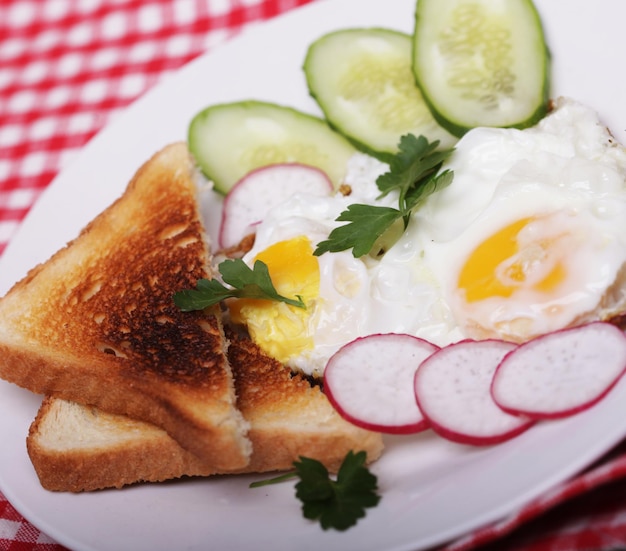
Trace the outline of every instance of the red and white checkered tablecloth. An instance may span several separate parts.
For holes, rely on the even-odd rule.
[[[0,4],[0,254],[40,193],[90,138],[128,104],[159,80],[201,53],[217,46],[250,24],[298,7],[312,0],[4,0]],[[581,475],[560,485],[510,517],[467,536],[448,546],[446,551],[461,551],[475,549],[542,551],[607,550],[626,549],[626,443],[623,443]],[[64,549],[25,520],[0,493],[0,551],[59,551]]]

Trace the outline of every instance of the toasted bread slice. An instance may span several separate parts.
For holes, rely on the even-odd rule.
[[[380,455],[383,445],[381,435],[358,428],[344,420],[337,414],[319,388],[262,353],[250,340],[230,334],[232,341],[229,348],[229,358],[234,373],[239,407],[251,426],[249,436],[254,445],[250,464],[242,469],[216,469],[182,448],[162,430],[152,425],[59,399],[46,398],[31,428],[27,440],[28,451],[42,486],[50,490],[79,492],[121,486],[142,481],[161,481],[184,476],[204,476],[217,473],[278,471],[289,469],[299,456],[318,458],[332,471],[336,471],[348,450],[365,450],[370,462]]]
[[[182,313],[174,304],[171,296],[181,289],[194,287],[200,277],[209,277],[210,256],[198,206],[198,191],[193,164],[185,144],[179,143],[164,148],[140,168],[121,197],[85,227],[78,237],[42,264],[34,268],[0,300],[0,377],[32,391],[94,406],[104,411],[147,421],[165,430],[183,447],[216,469],[241,468],[248,464],[252,446],[246,436],[247,424],[236,407],[232,375],[226,356],[219,312]]]

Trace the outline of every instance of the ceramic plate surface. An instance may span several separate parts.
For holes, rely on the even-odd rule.
[[[383,499],[357,526],[344,533],[326,532],[302,518],[291,483],[252,490],[247,485],[258,476],[226,477],[130,487],[126,489],[78,495],[47,492],[41,488],[25,451],[26,434],[41,399],[8,383],[0,382],[0,489],[26,518],[64,545],[77,550],[151,550],[192,549],[251,550],[271,541],[273,550],[416,550],[442,543],[505,516],[586,466],[626,436],[626,382],[618,385],[598,406],[563,421],[541,423],[514,440],[491,448],[472,448],[446,442],[430,433],[388,439],[386,454],[373,468],[378,477]],[[349,27],[377,26],[412,32],[414,0],[323,0],[251,28],[219,49],[190,63],[133,104],[86,146],[73,164],[58,176],[33,208],[0,261],[0,295],[32,266],[52,254],[121,193],[135,170],[158,149],[170,142],[185,139],[188,121],[199,109],[217,102],[252,99],[272,101],[320,114],[307,92],[301,67],[307,45],[327,31]],[[537,0],[553,57],[553,95],[568,95],[593,107],[621,142],[626,144],[626,104],[622,95],[626,86],[624,70],[626,3],[613,0]]]

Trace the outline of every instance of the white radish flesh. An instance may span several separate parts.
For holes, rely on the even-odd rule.
[[[435,345],[413,336],[402,334],[378,334],[357,339],[344,346],[330,358],[324,373],[324,390],[329,400],[343,417],[358,426],[375,431],[396,434],[404,434],[418,432],[428,427],[417,405],[413,389],[413,382],[415,371],[422,361],[438,349]]]
[[[319,169],[308,165],[293,163],[266,166],[252,171],[235,184],[224,199],[219,236],[219,243],[222,248],[236,247],[245,236],[255,233],[255,225],[259,223],[270,209],[282,203],[296,193],[301,192],[320,196],[329,195],[333,190],[333,186],[326,174]]]
[[[506,411],[523,414],[536,419],[557,418],[573,414],[586,409],[601,399],[614,385],[626,369],[626,337],[620,329],[608,323],[598,322],[576,328],[557,331],[537,338],[522,345],[506,357],[496,371],[492,385],[492,397]]]
[[[484,341],[462,341],[443,348],[428,358],[419,366],[415,378],[415,393],[420,410],[435,432],[448,439],[457,442],[476,445],[488,445],[501,442],[519,434],[529,428],[533,422],[526,418],[506,413],[495,404],[490,394],[490,387],[495,370],[504,356],[517,346],[500,340],[486,340]]]

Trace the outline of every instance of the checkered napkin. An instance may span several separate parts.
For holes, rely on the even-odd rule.
[[[0,254],[39,194],[90,138],[130,102],[181,65],[239,32],[248,24],[271,17],[312,1],[310,0],[3,0],[0,4]]]
[[[1,0],[0,5],[0,254],[40,193],[91,137],[129,103],[158,81],[197,55],[218,45],[253,22],[269,18],[314,0]],[[445,551],[465,551],[473,549],[544,551],[626,549],[626,443],[584,473],[554,489],[506,519],[471,534],[445,547]],[[26,521],[0,493],[0,551],[60,551],[64,549]]]

